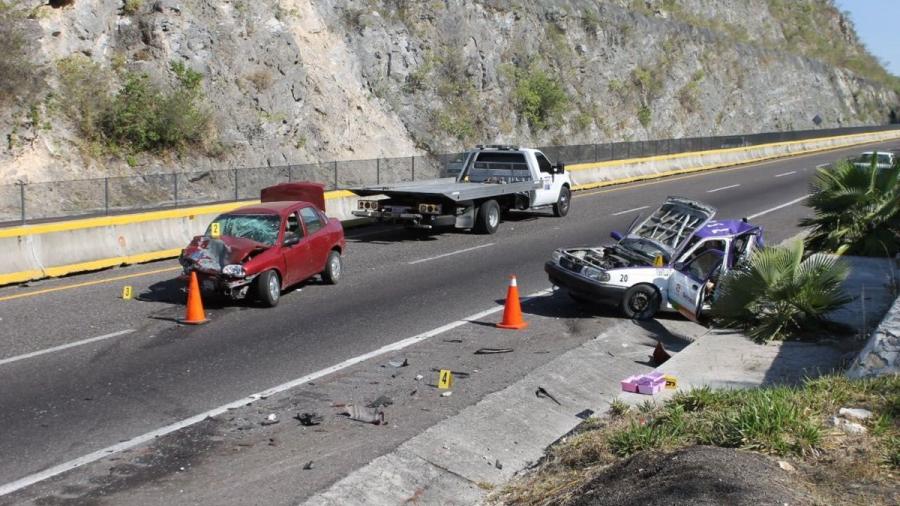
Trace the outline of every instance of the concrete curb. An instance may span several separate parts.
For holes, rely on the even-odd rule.
[[[180,209],[86,219],[0,229],[0,286],[122,265],[175,257],[193,236],[202,234],[209,222],[219,214],[255,201],[246,201]],[[751,163],[792,155],[805,154],[900,137],[900,131],[886,131],[792,142],[605,162],[572,165],[570,169],[575,191]],[[326,193],[328,214],[343,220],[353,219],[351,213],[359,198],[344,189]]]

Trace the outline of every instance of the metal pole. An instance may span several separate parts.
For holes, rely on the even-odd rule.
[[[26,223],[26,211],[25,188],[25,182],[21,181],[18,183],[20,186],[20,195],[21,217],[21,221],[23,225]]]
[[[177,208],[178,205],[178,175],[177,173],[173,173],[173,189],[174,203]]]
[[[376,184],[380,184],[380,158],[376,158]]]
[[[337,161],[333,161],[334,181],[334,189],[338,189],[338,165]]]
[[[234,183],[234,199],[235,201],[239,200],[238,179],[238,171],[237,169],[233,169]]]
[[[411,175],[412,181],[415,181],[415,155],[411,156]]]
[[[105,214],[109,216],[109,178],[105,176],[104,181],[104,194]]]
[[[288,182],[292,182],[292,167],[290,164],[288,167]]]

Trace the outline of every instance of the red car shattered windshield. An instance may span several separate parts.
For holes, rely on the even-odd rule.
[[[249,239],[267,246],[273,246],[277,239],[279,231],[280,219],[278,215],[261,215],[227,214],[221,216],[214,221],[219,224],[221,235],[226,236],[239,237]],[[210,235],[210,229],[208,229],[205,235]]]

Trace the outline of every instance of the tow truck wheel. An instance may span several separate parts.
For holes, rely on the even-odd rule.
[[[488,200],[480,205],[476,225],[476,232],[490,235],[495,233],[499,227],[501,214],[499,204],[494,200]]]
[[[280,278],[277,272],[273,270],[269,270],[262,273],[257,277],[256,284],[256,289],[258,297],[263,304],[268,307],[273,307],[277,305],[280,299],[281,291]]]
[[[336,284],[339,282],[342,272],[342,262],[340,253],[334,250],[329,253],[325,268],[322,273],[322,277],[325,282],[329,284]]]
[[[563,217],[567,215],[570,207],[571,193],[569,187],[563,186],[560,190],[557,203],[553,205],[553,213],[555,217]]]
[[[638,284],[628,289],[624,294],[621,305],[623,311],[628,318],[640,320],[644,320],[652,318],[659,309],[660,301],[660,295],[655,287],[645,284]]]

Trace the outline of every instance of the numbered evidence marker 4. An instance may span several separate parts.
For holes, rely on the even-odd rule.
[[[452,388],[453,378],[452,372],[449,370],[440,370],[439,374],[438,387],[440,389],[448,389]]]
[[[124,300],[131,300],[133,295],[133,290],[132,286],[128,285],[125,285],[122,290],[122,294],[121,298]]]

